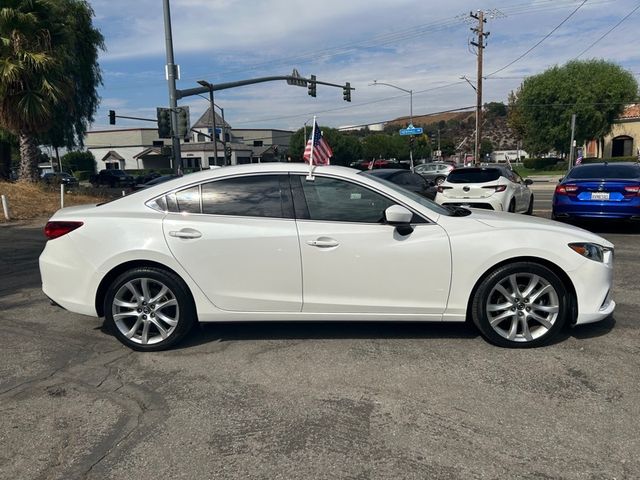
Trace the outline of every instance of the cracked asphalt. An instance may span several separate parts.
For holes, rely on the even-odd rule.
[[[302,324],[266,323],[207,325],[200,328],[175,350],[157,353],[130,352],[104,330],[101,319],[78,316],[50,306],[40,291],[37,257],[45,244],[40,224],[0,225],[0,430],[0,479],[248,479],[428,479],[524,478],[529,479],[640,479],[640,329],[637,317],[640,230],[612,225],[598,231],[616,244],[615,316],[601,323],[567,330],[559,341],[549,347],[524,351],[500,349],[487,344],[472,327],[462,324]],[[546,215],[550,193],[543,189],[537,198],[536,213]]]

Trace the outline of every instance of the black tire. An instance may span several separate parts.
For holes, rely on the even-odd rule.
[[[476,288],[472,301],[471,310],[472,319],[484,338],[497,346],[511,348],[533,348],[549,344],[563,327],[569,314],[570,308],[569,294],[561,279],[550,269],[540,264],[529,262],[517,262],[499,267],[487,275]],[[510,302],[496,287],[504,282],[508,282],[514,274],[519,291],[518,301]],[[536,276],[542,281],[534,287],[531,298],[521,298],[520,293],[527,293],[527,282]],[[504,308],[488,312],[489,305],[495,306],[511,304],[510,308]],[[537,288],[548,290],[534,299]],[[556,315],[550,312],[544,312],[540,309],[553,309],[557,307]],[[533,318],[533,314],[544,319],[546,325]],[[506,286],[507,293],[513,293],[513,289]],[[513,330],[514,334],[512,339],[508,338]],[[495,315],[492,319],[489,315]]]
[[[159,268],[149,267],[138,267],[125,272],[117,277],[107,290],[104,301],[104,308],[106,325],[122,343],[134,350],[143,351],[156,351],[170,349],[184,338],[197,320],[195,304],[186,284],[176,274]],[[139,298],[135,306],[120,306],[114,304],[117,295],[120,301],[129,302],[133,305],[134,298]],[[141,296],[136,297],[126,285],[132,285]],[[148,295],[144,295],[142,284],[144,282],[147,286]],[[142,296],[147,297],[154,303],[146,302],[142,303]],[[162,286],[167,287],[167,292],[162,296]],[[126,330],[134,334],[130,337],[124,334]],[[161,333],[161,329],[166,333],[166,339]],[[167,320],[177,323],[172,326]],[[145,345],[144,336],[149,341]],[[114,314],[122,318],[115,319]],[[143,331],[147,328],[146,337]]]
[[[534,197],[535,196],[531,195],[529,204],[528,208],[526,212],[526,215],[532,215],[533,213],[534,201]]]
[[[508,212],[513,213],[515,213],[515,199],[512,199],[510,202],[508,209]]]
[[[436,177],[434,181],[435,185],[438,186],[442,184],[445,180],[445,177],[439,176],[440,177]]]

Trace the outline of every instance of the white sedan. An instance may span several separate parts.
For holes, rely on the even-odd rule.
[[[145,189],[109,203],[66,208],[55,213],[44,230],[49,239],[39,261],[44,292],[53,302],[72,312],[103,317],[118,339],[135,350],[160,350],[177,344],[196,322],[241,321],[464,321],[469,317],[488,341],[506,347],[535,347],[549,342],[565,324],[581,324],[598,321],[613,313],[615,304],[611,297],[613,245],[595,234],[548,220],[493,212],[471,211],[457,207],[445,208],[389,182],[342,167],[316,167],[311,180],[306,165],[274,163],[223,168],[195,173]]]
[[[461,206],[486,209],[490,210],[532,214],[533,210],[534,198],[529,186],[533,182],[529,179],[524,180],[515,172],[505,166],[492,166],[490,167],[467,167],[453,170],[439,186],[435,200],[438,204],[452,206]]]

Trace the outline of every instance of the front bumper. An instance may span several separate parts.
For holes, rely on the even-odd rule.
[[[602,263],[586,259],[584,263],[577,269],[571,272],[567,272],[574,286],[576,292],[578,313],[575,324],[587,324],[603,320],[612,314],[616,305],[611,295],[613,280],[613,252],[611,252],[609,261]]]

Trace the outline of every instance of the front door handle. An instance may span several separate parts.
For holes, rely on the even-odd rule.
[[[194,239],[202,237],[202,233],[194,229],[182,229],[178,231],[170,231],[169,234],[172,237],[188,239]]]
[[[322,237],[315,240],[310,240],[306,242],[308,245],[317,247],[322,248],[326,248],[335,247],[339,245],[339,242],[333,239],[324,237]]]

